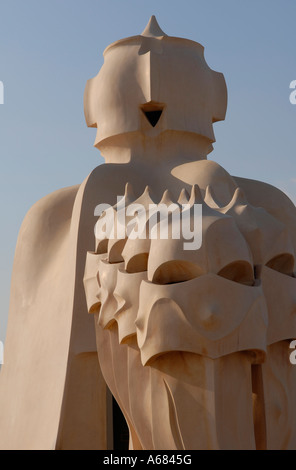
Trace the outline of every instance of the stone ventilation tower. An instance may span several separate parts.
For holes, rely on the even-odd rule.
[[[203,46],[191,40],[167,36],[152,17],[142,34],[117,41],[104,50],[104,63],[98,75],[87,82],[84,97],[86,125],[96,128],[95,144],[107,162],[94,169],[81,185],[60,190],[38,201],[24,218],[17,243],[11,289],[11,300],[4,365],[0,379],[0,446],[4,449],[104,449],[112,447],[112,426],[108,417],[108,399],[111,391],[129,428],[129,449],[167,450],[224,449],[296,449],[295,407],[296,369],[289,361],[291,340],[296,338],[296,282],[295,275],[296,211],[292,202],[279,190],[262,182],[232,176],[216,162],[208,159],[215,140],[212,124],[225,119],[227,92],[223,75],[211,69],[205,61]],[[191,229],[195,227],[195,207],[201,209],[200,243],[194,244],[194,229],[191,240],[182,230],[173,237],[176,221],[187,220]],[[123,221],[124,235],[94,232],[94,227],[103,226],[107,216]],[[166,238],[149,235],[160,233],[162,219],[152,217],[150,205],[167,209],[169,230]],[[129,229],[134,224],[135,204],[147,218],[137,237],[131,237]],[[103,203],[105,208],[99,215],[95,209]]]

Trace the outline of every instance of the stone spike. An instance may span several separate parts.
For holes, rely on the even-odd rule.
[[[114,208],[118,211],[132,203],[135,199],[135,197],[132,185],[128,182],[127,182],[125,186],[125,190],[124,195],[120,200],[119,202],[115,204]]]
[[[248,203],[246,196],[243,190],[239,187],[235,189],[235,190],[231,200],[223,209],[223,213],[225,213],[227,212],[235,206],[238,205],[247,205]]]
[[[167,188],[164,192],[162,197],[159,203],[160,204],[166,204],[167,206],[174,203],[173,202],[173,201],[170,193],[168,189]]]
[[[220,212],[226,214],[233,208],[238,205],[245,206],[245,210],[249,211],[253,207],[249,204],[245,194],[241,187],[237,187],[234,192],[232,198],[229,203],[225,206],[220,208]]]
[[[146,195],[150,197],[150,190],[151,192],[149,185],[146,185],[145,189],[144,190],[143,195]]]
[[[186,189],[184,187],[181,191],[177,202],[181,205],[184,204],[184,205],[189,203],[189,199],[190,197]]]
[[[164,32],[160,27],[156,19],[155,15],[152,15],[146,27],[142,33],[141,35],[147,37],[159,37],[168,36]]]
[[[198,203],[203,203],[203,199],[199,186],[196,184],[195,183],[192,187],[191,193],[189,201],[190,206],[193,206],[193,204]]]
[[[144,190],[142,194],[135,200],[132,202],[135,204],[140,203],[138,204],[143,204],[144,206],[147,204],[155,203],[151,196],[151,191],[149,186],[147,185]]]
[[[142,194],[139,199],[142,198],[140,199],[144,198],[144,200],[147,199],[152,201],[151,194],[151,190],[149,186],[147,185],[145,188],[144,192]]]
[[[207,205],[212,208],[214,209],[218,209],[220,207],[216,201],[214,196],[212,187],[209,184],[206,188],[205,194],[205,198],[204,199]]]
[[[125,186],[125,190],[124,197],[128,200],[126,201],[130,202],[135,199],[133,188],[131,184],[132,183],[127,182]]]

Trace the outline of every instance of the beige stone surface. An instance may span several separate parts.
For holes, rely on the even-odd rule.
[[[295,286],[296,208],[280,190],[264,183],[232,176],[216,162],[207,159],[215,140],[212,124],[226,117],[227,91],[223,75],[210,69],[205,61],[202,46],[194,41],[167,36],[152,17],[142,34],[114,42],[104,51],[104,64],[98,75],[87,82],[84,98],[86,125],[97,128],[95,143],[107,162],[96,168],[79,187],[67,188],[50,195],[36,204],[27,215],[21,228],[15,255],[4,365],[0,377],[0,449],[103,449],[107,447],[107,385],[120,406],[129,428],[131,449],[296,449],[294,400],[296,369],[289,361],[289,340],[296,338],[295,309]],[[136,202],[148,210],[149,204],[175,204],[176,214],[186,203],[190,224],[194,221],[194,204],[202,204],[202,245],[194,250],[184,250],[184,237],[163,239],[136,239],[105,236],[95,238],[94,229],[99,217],[94,215],[95,207],[100,203],[110,204],[112,215],[124,210],[117,203],[117,196],[125,196],[127,208]]]

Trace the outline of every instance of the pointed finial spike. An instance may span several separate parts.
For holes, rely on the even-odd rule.
[[[201,192],[199,186],[196,184],[195,183],[192,187],[189,203],[190,205],[191,206],[196,203],[203,203],[203,200]]]
[[[209,184],[206,188],[205,194],[205,198],[204,199],[207,205],[212,208],[214,209],[218,209],[220,207],[216,200],[216,198],[213,192],[213,189]]]
[[[128,182],[127,181],[125,188],[125,192],[124,196],[126,203],[126,205],[130,204],[135,198],[135,197],[132,185]]]
[[[162,197],[160,201],[160,204],[164,204],[169,205],[173,203],[173,201],[170,193],[168,189],[167,188],[164,192]]]
[[[154,203],[153,199],[151,196],[151,190],[149,186],[147,185],[144,190],[142,194],[132,203],[137,204],[142,204],[146,207],[149,204]]]
[[[119,211],[126,208],[126,206],[127,206],[132,203],[135,199],[135,195],[134,194],[132,185],[128,182],[127,182],[125,186],[125,190],[124,195],[117,199],[117,203],[113,206],[116,211]]]
[[[142,33],[141,35],[143,36],[150,37],[158,37],[167,36],[160,27],[156,19],[155,15],[152,15],[146,27]]]
[[[146,185],[146,186],[142,194],[142,196],[146,196],[150,197],[150,193],[151,191],[149,185]]]
[[[177,202],[181,205],[183,204],[187,204],[189,203],[189,199],[190,197],[186,189],[184,187],[181,191]]]

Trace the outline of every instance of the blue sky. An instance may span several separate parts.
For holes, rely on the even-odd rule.
[[[296,106],[289,102],[289,83],[296,78],[295,32],[296,0],[189,0],[127,1],[111,0],[2,0],[0,6],[0,81],[4,83],[5,102],[0,107],[1,198],[0,289],[1,302],[0,317],[0,340],[4,341],[8,315],[10,278],[17,235],[24,215],[37,200],[56,189],[82,182],[92,169],[103,162],[98,150],[93,148],[95,130],[86,128],[83,112],[83,94],[86,81],[97,74],[103,62],[103,49],[113,41],[142,32],[151,15],[155,14],[163,30],[169,35],[189,38],[201,43],[205,48],[205,57],[210,67],[223,73],[227,83],[229,98],[226,120],[215,125],[216,143],[210,157],[232,174],[264,181],[283,189],[296,203],[295,129],[296,123]]]

